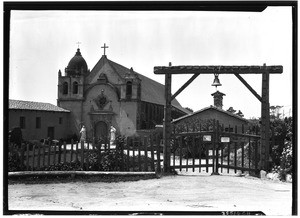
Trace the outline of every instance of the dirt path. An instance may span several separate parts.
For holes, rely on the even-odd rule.
[[[99,182],[89,183],[80,182],[55,184],[13,184],[8,186],[9,210],[63,210],[114,211],[202,211],[261,211],[268,215],[291,215],[292,195],[292,184],[277,182],[250,177],[216,176],[211,176],[195,174],[187,175],[168,176],[157,179],[143,180],[132,182],[108,183]]]

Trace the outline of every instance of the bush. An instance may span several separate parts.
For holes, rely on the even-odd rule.
[[[22,171],[26,169],[26,166],[21,161],[20,154],[18,150],[18,145],[12,143],[9,145],[8,162],[8,170],[9,172]]]
[[[17,144],[15,145],[21,146],[22,140],[23,142],[22,135],[22,131],[20,127],[15,127],[10,131],[9,132],[9,137],[10,143]]]
[[[137,156],[133,157],[132,156],[128,157],[127,155],[123,153],[123,149],[126,148],[126,142],[125,137],[118,136],[116,139],[116,149],[111,150],[99,153],[99,149],[91,150],[84,154],[84,164],[82,165],[80,161],[73,162],[69,163],[58,163],[53,165],[41,167],[39,170],[44,171],[79,171],[83,170],[92,171],[120,171],[129,169],[138,170],[139,166],[139,159]],[[21,163],[20,156],[21,153],[17,146],[12,146],[12,143],[11,143],[8,161],[9,165],[9,171],[22,171],[26,170],[26,166]],[[146,157],[142,155],[140,157],[140,161],[142,169],[145,169]],[[148,169],[152,160],[151,158],[147,158]]]
[[[280,136],[281,140],[279,141],[282,143],[278,143],[275,138],[275,145],[272,149],[272,154],[273,166],[272,171],[275,172],[279,173],[280,178],[281,180],[285,180],[286,179],[286,175],[288,174],[292,175],[293,168],[292,161],[293,155],[293,151],[292,146],[293,148],[292,140],[293,136],[292,127],[292,118],[287,118],[286,119],[274,122],[273,123],[275,137]]]
[[[65,163],[60,163],[53,165],[43,167],[39,170],[44,171],[79,171],[84,170],[81,167],[80,162],[76,161],[77,162]]]

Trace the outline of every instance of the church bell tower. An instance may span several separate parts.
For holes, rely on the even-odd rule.
[[[73,58],[72,57],[65,69],[64,76],[59,69],[58,76],[58,95],[57,104],[58,106],[71,111],[72,123],[72,132],[79,134],[80,129],[84,123],[83,122],[83,112],[82,108],[84,100],[84,94],[85,78],[89,72],[86,61],[82,56],[79,47]]]
[[[137,101],[141,99],[141,80],[136,72],[133,71],[133,68],[131,68],[125,75],[125,82],[121,87],[121,101]]]
[[[84,83],[85,77],[88,73],[88,71],[87,64],[85,60],[82,56],[79,47],[76,52],[74,57],[70,60],[68,65],[65,69],[65,73],[64,77],[59,69],[58,78],[58,106],[68,109],[62,102],[67,101],[78,100],[82,100],[83,98]]]

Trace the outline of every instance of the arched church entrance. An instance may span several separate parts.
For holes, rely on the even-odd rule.
[[[101,121],[100,120],[97,124],[96,122],[95,128],[95,132],[94,134],[96,139],[104,139],[108,137],[108,126],[105,122]]]

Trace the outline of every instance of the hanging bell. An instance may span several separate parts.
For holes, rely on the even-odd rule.
[[[215,74],[215,76],[212,86],[215,86],[217,89],[217,86],[222,86],[222,85],[219,80],[218,75],[219,74]]]

